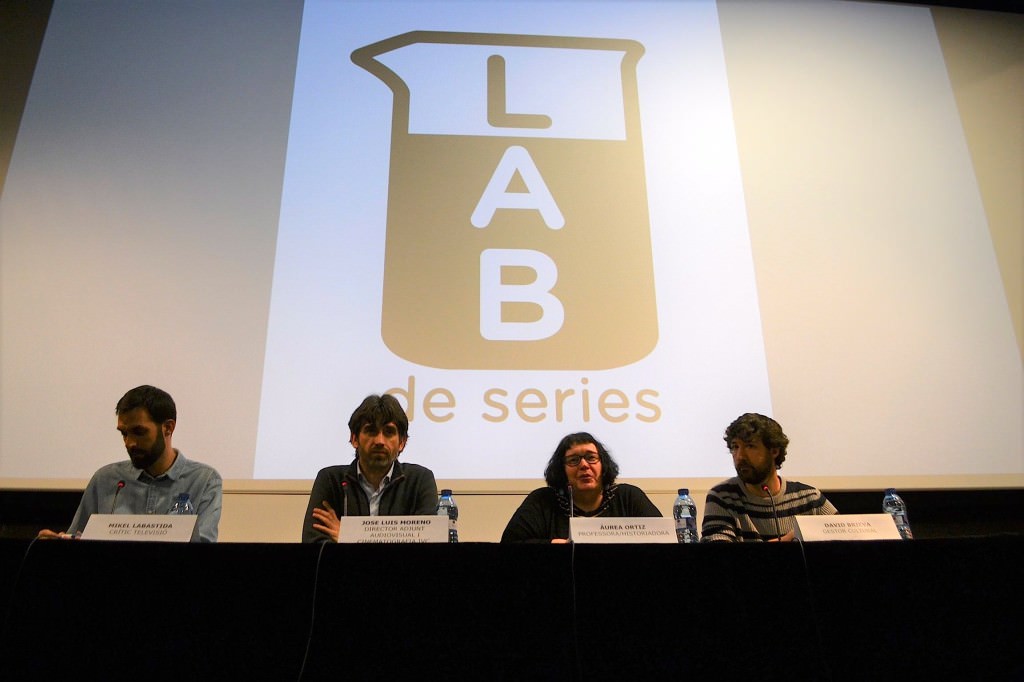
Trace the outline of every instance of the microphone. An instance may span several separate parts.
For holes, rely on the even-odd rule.
[[[342,509],[342,516],[347,516],[348,514],[347,484],[347,481],[341,481],[342,493],[343,500]]]
[[[781,531],[779,518],[773,496],[768,486],[763,484],[761,489],[766,493],[767,493],[771,503],[777,534],[780,541],[782,536]]]
[[[575,518],[575,510],[573,496],[573,490],[571,484],[567,486],[567,491],[570,513],[570,519]],[[571,525],[570,523],[569,542],[573,546],[572,555],[574,561],[575,545],[572,539],[571,529]],[[575,584],[573,590],[575,601]]]
[[[121,490],[125,487],[126,483],[124,480],[119,480],[116,489],[112,504],[110,513],[113,514],[116,506],[116,502],[119,494]]]

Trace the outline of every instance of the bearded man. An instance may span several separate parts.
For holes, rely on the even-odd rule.
[[[222,505],[222,478],[210,465],[186,459],[183,453],[171,446],[177,418],[175,400],[166,392],[153,386],[143,385],[129,390],[118,402],[115,408],[117,430],[121,434],[129,459],[100,467],[89,481],[70,527],[64,534],[46,529],[39,532],[39,538],[75,538],[81,534],[92,514],[166,514],[180,494],[187,494],[198,516],[192,537],[192,542],[216,542]]]
[[[726,429],[724,439],[732,458],[737,475],[713,487],[707,494],[702,525],[702,542],[729,541],[790,541],[794,539],[794,515],[829,515],[838,513],[836,508],[814,487],[795,481],[782,479],[778,472],[785,460],[789,441],[778,422],[761,414],[747,413],[734,420]]]

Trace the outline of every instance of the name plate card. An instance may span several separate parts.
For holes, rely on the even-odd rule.
[[[197,515],[157,515],[92,514],[80,538],[87,540],[118,540],[180,542],[190,542],[197,519]]]
[[[641,543],[677,543],[674,519],[652,517],[575,517],[570,519],[570,539],[576,543],[605,543],[618,544]]]
[[[447,516],[430,515],[417,515],[415,516],[349,516],[340,518],[339,543],[448,543],[448,520]]]
[[[874,514],[817,515],[794,516],[796,537],[804,541],[871,540],[898,540],[902,539],[891,516],[884,513]]]

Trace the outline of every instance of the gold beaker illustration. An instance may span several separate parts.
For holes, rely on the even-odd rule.
[[[636,71],[644,47],[635,41],[619,39],[413,31],[354,50],[351,60],[382,80],[393,91],[393,102],[381,338],[394,353],[416,364],[449,369],[603,369],[626,365],[645,357],[657,344],[658,329]]]

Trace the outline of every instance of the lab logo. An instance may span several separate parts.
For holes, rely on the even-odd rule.
[[[623,366],[645,357],[655,346],[658,335],[644,162],[635,70],[644,47],[631,40],[444,32],[410,32],[356,49],[351,60],[382,80],[393,92],[393,103],[381,336],[391,351],[414,363],[446,369],[603,369]]]

